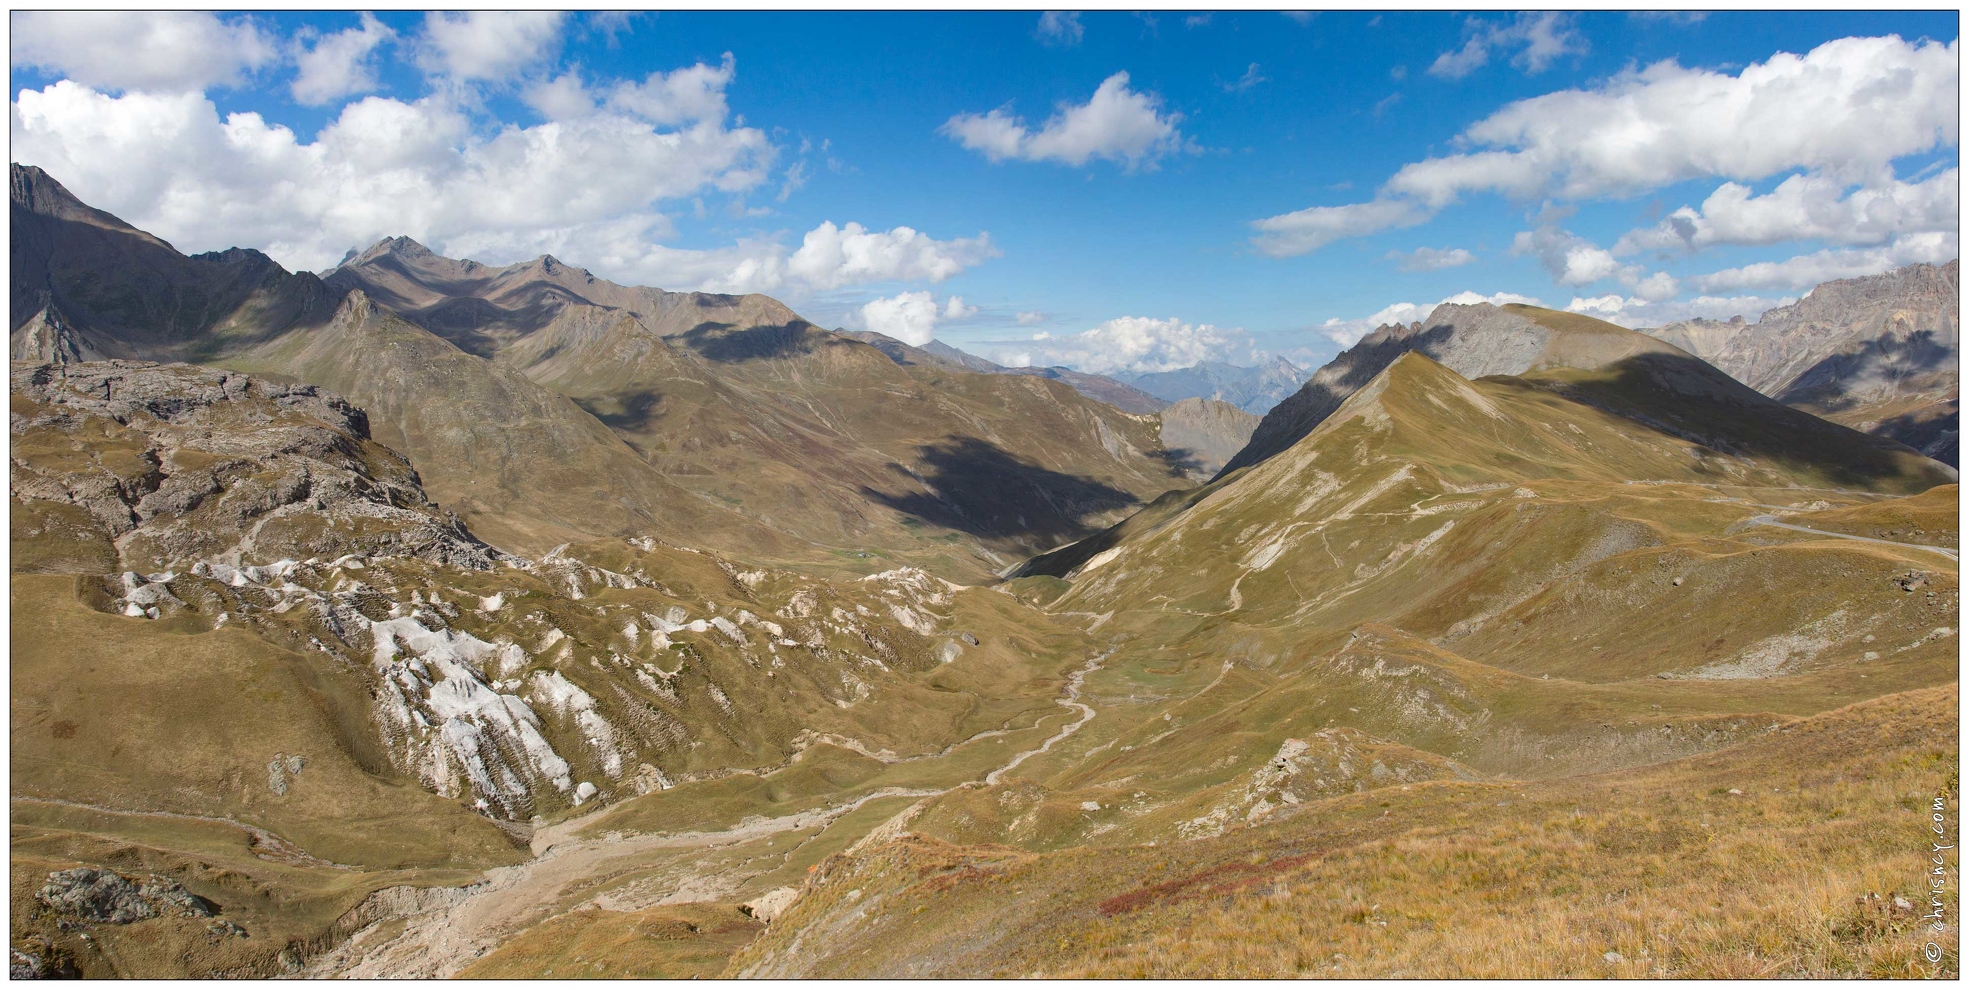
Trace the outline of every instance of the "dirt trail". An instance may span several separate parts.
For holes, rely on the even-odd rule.
[[[1086,677],[1099,669],[1102,661],[1114,651],[1111,650],[1098,656],[1070,676],[1065,693],[1065,698],[1055,700],[1060,706],[1079,710],[1082,714],[1079,719],[1065,726],[1053,736],[1047,739],[1038,747],[1018,753],[1009,762],[987,774],[983,780],[986,785],[996,785],[1006,773],[1014,769],[1032,756],[1050,751],[1053,745],[1074,734],[1097,714],[1095,709],[1078,700]]]
[[[247,834],[251,851],[257,858],[292,866],[356,871],[359,867],[334,862],[313,856],[271,831],[227,817],[209,816],[170,812],[113,808],[55,799],[28,797],[16,795],[9,799],[14,802],[64,807],[116,815],[161,818],[220,824],[241,830]]]
[[[1905,543],[1830,531],[1820,530],[1784,522],[1771,515],[1766,514],[1752,517],[1749,521],[1751,524],[1775,527],[1822,536],[1859,541],[1903,548],[1930,551],[1946,556],[1952,561],[1959,561],[1958,551],[1939,546]]]
[[[842,803],[771,818],[750,817],[730,829],[578,839],[575,833],[592,823],[589,815],[539,829],[533,840],[534,861],[489,870],[460,903],[403,919],[400,932],[383,937],[385,922],[370,925],[339,946],[310,960],[301,975],[308,977],[381,978],[449,978],[507,938],[560,912],[555,908],[571,888],[628,866],[628,858],[663,850],[706,850],[748,843],[786,832],[823,828],[871,801],[897,797],[932,798],[979,781],[972,779],[940,788],[881,788]],[[1097,714],[1094,708],[1079,700],[1087,676],[1098,670],[1111,651],[1098,655],[1070,676],[1063,696],[1054,702],[1081,715],[1037,746],[1018,753],[981,779],[987,785],[996,784],[1010,770],[1074,734]],[[672,885],[681,893],[720,886],[702,864],[690,864],[691,872]]]

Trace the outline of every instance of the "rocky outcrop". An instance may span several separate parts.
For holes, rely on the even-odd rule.
[[[187,891],[174,879],[154,876],[134,881],[115,872],[86,867],[50,873],[37,895],[39,902],[60,914],[86,922],[121,925],[173,914],[186,917],[211,917],[217,912],[214,904]]]
[[[1682,347],[1766,395],[1865,432],[1898,440],[1950,464],[1956,463],[1959,342],[1959,261],[1943,265],[1915,264],[1876,275],[1822,283],[1796,303],[1768,311],[1755,323],[1692,320],[1643,331]]]
[[[112,361],[14,365],[11,376],[15,569],[153,571],[200,559],[227,559],[234,563],[339,554],[404,555],[483,568],[495,555],[425,497],[416,474],[402,456],[370,440],[367,415],[341,398],[311,385],[293,385],[193,366]],[[38,555],[42,543],[93,546],[113,567],[77,567],[72,554]]]

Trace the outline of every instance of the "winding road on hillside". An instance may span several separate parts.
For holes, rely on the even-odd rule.
[[[1781,521],[1771,514],[1756,515],[1747,521],[1751,524],[1769,526],[1816,535],[1885,545],[1909,549],[1924,550],[1938,553],[1954,561],[1959,562],[1958,550],[1931,545],[1905,543],[1830,531],[1815,529]]]
[[[805,810],[775,818],[749,818],[728,829],[579,839],[574,834],[589,824],[591,815],[570,819],[539,830],[532,844],[535,860],[489,870],[458,902],[402,918],[402,929],[394,936],[378,937],[386,918],[363,928],[346,941],[309,961],[301,975],[312,977],[376,978],[448,978],[506,939],[551,918],[551,908],[569,889],[621,869],[623,858],[665,849],[711,849],[753,842],[779,833],[825,827],[871,801],[900,797],[923,799],[936,797],[976,782],[993,785],[1029,758],[1046,753],[1097,715],[1096,709],[1080,700],[1086,677],[1100,669],[1112,650],[1098,655],[1072,673],[1055,704],[1080,715],[1036,746],[1018,753],[988,774],[940,788],[881,788],[840,804]],[[738,884],[695,872],[668,884],[672,895],[659,901],[709,899],[703,894],[730,893]]]

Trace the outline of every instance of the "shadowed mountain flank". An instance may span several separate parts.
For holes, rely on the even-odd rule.
[[[816,347],[826,345],[822,332],[803,322],[738,328],[730,324],[706,322],[696,326],[681,336],[681,342],[702,357],[713,362],[726,363],[793,358],[812,353]]]
[[[1334,484],[1366,485],[1360,468],[1325,467],[1325,460],[1371,458],[1388,461],[1403,478],[1422,465],[1441,477],[1434,498],[1463,489],[1486,490],[1544,478],[1619,484],[1631,480],[1712,485],[1798,487],[1912,494],[1955,481],[1954,470],[1891,440],[1862,434],[1768,399],[1692,356],[1666,348],[1633,354],[1590,369],[1564,365],[1470,381],[1416,350],[1403,353],[1286,450],[1240,471],[1227,470],[1203,488],[1167,496],[1102,534],[1029,560],[1015,574],[1065,577],[1096,566],[1127,547],[1153,545],[1176,530],[1195,530],[1223,506],[1253,499],[1286,498],[1298,488],[1336,499]],[[1185,560],[1167,566],[1233,569],[1235,558],[1256,559],[1242,539],[1220,562],[1185,549]],[[1323,461],[1321,469],[1293,468],[1310,460]],[[1295,514],[1282,509],[1273,529]]]
[[[11,252],[10,303],[11,357],[21,360],[52,360],[58,357],[127,357],[162,360],[210,356],[229,346],[242,346],[298,326],[318,324],[332,314],[339,295],[309,273],[289,274],[261,252],[238,248],[186,257],[164,241],[84,204],[38,167],[11,166],[10,235]]]
[[[895,473],[918,479],[928,491],[896,494],[865,488],[869,497],[909,516],[996,542],[1015,542],[1037,549],[1086,531],[1101,516],[1140,504],[1136,495],[1093,479],[1047,469],[976,437],[952,437],[918,448],[921,471],[913,472],[892,464]]]
[[[1943,265],[1915,264],[1876,275],[1822,283],[1795,304],[1767,311],[1756,322],[1693,320],[1644,331],[1681,346],[1765,395],[1856,429],[1900,441],[1948,463],[1955,463],[1959,377],[1959,261]]]
[[[1611,412],[1654,430],[1701,447],[1721,457],[1774,464],[1790,474],[1817,478],[1834,487],[1914,493],[1953,479],[1950,471],[1896,441],[1864,434],[1769,400],[1704,362],[1685,354],[1639,354],[1590,373],[1558,368],[1529,374],[1524,378],[1578,403]]]

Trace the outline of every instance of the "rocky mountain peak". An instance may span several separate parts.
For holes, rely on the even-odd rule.
[[[40,212],[54,212],[38,206],[58,201],[77,202],[73,196],[58,182],[37,166],[25,166],[14,162],[10,170],[10,190],[13,204]]]
[[[436,253],[410,237],[400,235],[385,238],[356,256],[352,263],[358,264],[387,256],[419,261],[439,257]]]
[[[1406,326],[1396,323],[1382,326],[1314,373],[1296,393],[1271,410],[1253,433],[1250,443],[1224,467],[1225,472],[1252,465],[1288,448],[1309,433],[1350,396],[1407,353],[1418,352],[1469,380],[1490,375],[1517,375],[1536,368],[1573,367],[1592,371],[1651,351],[1688,359],[1688,353],[1666,342],[1586,316],[1521,305],[1498,306],[1481,302],[1469,304],[1444,303],[1433,310],[1427,319]]]

